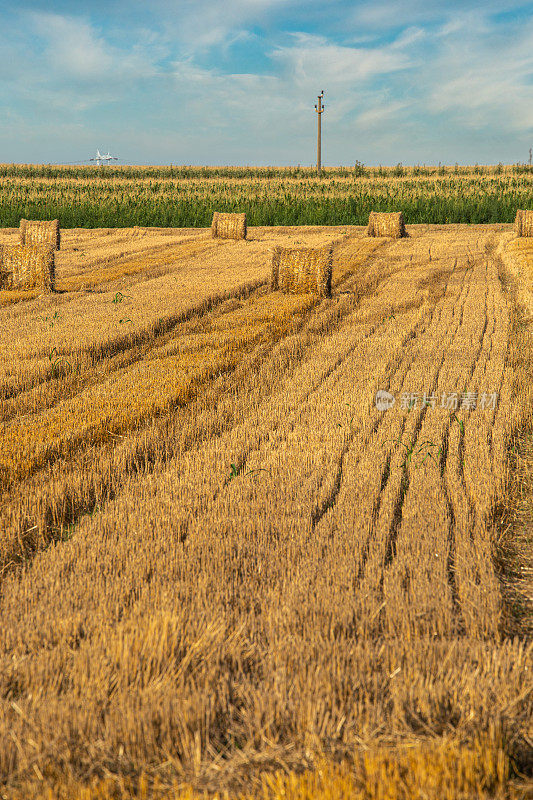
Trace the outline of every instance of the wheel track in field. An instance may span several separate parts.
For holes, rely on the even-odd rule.
[[[355,429],[343,447],[339,457],[333,486],[323,499],[315,506],[310,515],[311,525],[310,537],[323,517],[334,505],[342,484],[343,461],[357,432]],[[339,370],[354,351],[362,345],[358,342],[347,350],[332,366],[322,373],[310,390],[303,395],[293,410],[300,408],[322,389],[325,382]],[[436,306],[426,316],[416,322],[412,329],[405,334],[399,348],[404,348],[408,342],[419,335],[423,335],[431,323]],[[404,364],[394,365],[395,359],[391,358],[385,368],[385,379],[389,387],[391,378]],[[388,321],[384,320],[379,325],[371,326],[369,331],[363,337],[363,341],[386,329]],[[261,442],[257,446],[249,448],[236,466],[239,472],[245,467],[251,454],[256,452]],[[378,418],[365,440],[365,446],[382,422]],[[215,492],[214,500],[228,484],[230,480],[226,480],[223,486]],[[272,426],[271,433],[273,433],[280,427],[280,423]],[[395,272],[390,272],[384,279],[392,278]],[[420,258],[420,263],[424,263],[424,259]],[[449,274],[453,275],[453,268]],[[409,261],[412,263],[413,255]]]
[[[321,502],[311,512],[311,537],[317,525],[327,512],[334,507],[342,485],[343,461],[358,431],[353,431],[348,441],[343,447],[339,457],[335,478],[331,490]],[[428,316],[419,321],[404,337],[398,349],[404,350],[408,342],[427,331],[437,314],[440,321],[441,310],[436,303]],[[408,487],[407,470],[403,466],[404,476],[400,486],[401,498],[397,501],[391,533],[391,538],[387,546],[387,560],[391,560],[391,555],[394,545],[395,537],[401,521],[401,509],[405,492]],[[391,380],[403,371],[402,382],[410,366],[405,360],[394,366],[395,359],[392,357],[385,368],[382,384],[385,389],[390,389]],[[387,484],[390,473],[390,464],[393,453],[387,455],[381,479],[381,487],[372,512],[372,517],[376,523],[382,500],[382,494]],[[364,439],[360,449],[362,453],[382,425],[383,417],[377,419]],[[363,577],[369,550],[370,540],[366,540],[361,549],[361,565],[358,575],[358,579]],[[447,273],[448,279],[444,287],[445,293],[459,261],[455,258],[453,268]],[[415,442],[422,424],[425,412],[418,418],[415,429]],[[459,297],[463,290],[467,279],[468,270],[464,270],[459,292]],[[405,429],[406,420],[401,421],[400,439]],[[355,468],[361,459],[357,458],[353,468]],[[439,371],[434,379],[436,387]],[[468,291],[462,302],[466,303]],[[445,357],[444,354],[441,361],[441,367]],[[462,315],[458,327],[462,322]],[[373,335],[374,330],[368,335]]]
[[[456,508],[446,476],[446,468],[448,460],[449,438],[453,417],[451,417],[445,425],[442,434],[442,452],[439,464],[441,480],[441,486],[446,509],[450,520],[447,533],[448,545],[448,552],[446,564],[446,571],[452,602],[460,632],[464,630],[464,623],[455,573],[456,541],[455,533],[456,521]],[[457,469],[463,490],[463,494],[472,519],[475,512],[472,504],[467,495],[463,469],[464,449],[464,434],[462,426],[460,426],[457,454]],[[477,351],[472,360],[468,376],[463,383],[465,391],[474,372],[483,348],[483,343],[488,323],[488,310],[487,303],[489,291],[488,280],[485,295],[484,322]],[[461,325],[464,317],[464,306],[461,310]],[[469,535],[473,536],[473,531],[471,527]]]
[[[467,376],[464,381],[463,389],[466,391],[475,371],[490,361],[493,339],[496,329],[496,323],[493,317],[489,328],[489,311],[488,304],[490,292],[489,286],[488,261],[491,252],[494,246],[491,241],[487,245],[487,253],[485,257],[486,267],[485,271],[486,285],[484,300],[484,317],[483,326],[479,336],[479,343],[471,362]],[[462,496],[468,507],[470,523],[468,531],[472,542],[474,538],[474,533],[476,513],[475,506],[467,490],[464,473],[465,436],[463,427],[460,426],[459,438],[457,448],[457,470],[462,490]],[[446,459],[441,459],[441,476],[443,492],[451,519],[455,522],[456,512],[460,510],[453,499],[446,475]],[[452,422],[450,419],[443,433],[443,448],[448,454],[449,435]],[[450,543],[450,554],[448,560],[448,569],[449,575],[453,575],[453,552],[454,546]],[[492,433],[489,427],[490,445],[490,451],[492,448]],[[484,346],[487,339],[489,345],[486,351]],[[486,356],[480,358],[485,350]],[[450,531],[450,536],[454,535]],[[455,587],[455,578],[453,582]]]
[[[393,519],[385,548],[385,563],[392,563],[396,537],[401,523],[401,512],[403,501],[409,485],[406,466],[404,464],[398,495],[394,507]],[[334,490],[320,507],[318,514],[316,509],[312,516],[314,521],[313,530],[327,511],[334,506],[342,485],[342,462],[356,434],[354,430],[347,447],[343,448],[334,486]],[[428,317],[421,320],[405,335],[399,348],[403,351],[409,341],[419,335],[423,335],[428,330],[435,318],[440,321],[441,310],[436,303]],[[381,478],[380,491],[372,509],[372,518],[376,526],[384,492],[390,478],[390,464],[393,456],[392,452],[387,455]],[[395,366],[393,357],[385,368],[384,385],[388,391],[393,378],[400,376],[402,383],[411,365],[405,359]],[[360,565],[357,576],[358,582],[364,578],[371,540],[370,534],[361,547]],[[376,419],[361,445],[360,452],[364,451],[383,423],[384,415]],[[414,438],[415,444],[426,413],[427,407],[419,415],[415,423]],[[464,269],[459,290],[458,302],[464,290],[469,271]],[[444,287],[446,293],[457,266],[457,258]],[[436,387],[441,367],[445,357],[444,353],[434,381],[433,391]],[[400,439],[405,430],[407,417],[401,421]],[[361,457],[356,459],[353,469],[356,469]],[[469,285],[462,302],[466,303]]]
[[[447,578],[450,589],[453,607],[460,630],[464,627],[455,572],[456,545],[455,528],[456,523],[454,509],[450,496],[449,489],[445,475],[448,453],[449,430],[452,423],[448,422],[442,436],[443,443],[441,457],[439,465],[441,477],[442,488],[445,505],[450,519],[447,535],[448,545],[448,553],[446,567]]]
[[[455,530],[456,518],[454,505],[446,479],[446,467],[448,456],[449,431],[452,423],[450,419],[446,425],[442,434],[443,445],[440,462],[441,486],[450,521],[448,525],[448,553],[446,571],[453,606],[456,612],[458,623],[464,628],[463,620],[454,568],[455,546]],[[480,357],[483,350],[486,336],[492,336],[492,331],[487,335],[488,317],[488,303],[489,291],[488,272],[486,267],[485,271],[486,281],[486,288],[484,298],[484,317],[482,330],[479,336],[479,344],[473,357],[468,376],[465,381],[465,390],[476,368],[480,365]],[[393,544],[398,533],[401,520],[401,509],[409,487],[407,470],[404,465],[401,488],[399,499],[395,512],[395,524],[391,530]],[[460,463],[462,459],[464,446],[464,436],[461,428],[458,453]],[[462,326],[468,292],[460,309],[459,319]],[[445,352],[434,381],[434,385],[431,391],[435,390],[439,375],[446,356]],[[474,518],[475,509],[469,501],[470,519]],[[417,423],[416,438],[421,430],[422,416]],[[459,464],[464,493],[466,498],[466,491],[462,469]],[[483,254],[481,257],[487,265],[487,255]],[[491,347],[484,360],[489,361]],[[381,589],[383,585],[384,574],[381,578]],[[455,336],[460,327],[459,325],[453,334]],[[472,289],[472,279],[468,287]],[[469,532],[472,536],[472,527]]]
[[[385,566],[392,564],[395,553],[395,543],[401,524],[403,503],[409,487],[408,471],[404,461],[402,468],[402,474],[393,508],[393,517],[384,551]],[[386,458],[381,477],[380,491],[373,507],[372,516],[374,523],[374,529],[378,522],[378,518],[384,491],[389,482],[390,474],[390,466],[393,455],[392,451]],[[363,581],[365,574],[372,538],[371,533],[361,547],[360,565],[357,576],[357,582]],[[471,285],[469,284],[465,287],[470,270],[464,270],[457,303],[463,294],[462,307],[466,302]],[[416,421],[411,444],[416,443],[427,410],[427,406],[419,414]],[[361,450],[366,448],[371,438],[379,428],[383,418],[380,418],[375,424],[362,445]],[[425,331],[434,319],[440,320],[442,309],[435,307]],[[433,381],[432,393],[435,389],[445,356],[445,352]],[[400,439],[404,432],[407,421],[407,416],[401,422]],[[379,591],[383,591],[384,572],[382,572],[379,584]],[[402,381],[405,377],[408,367],[404,361],[399,366],[404,367]],[[453,269],[446,284],[446,290],[453,273]],[[454,268],[458,265],[456,261]]]
[[[492,412],[491,419],[491,424],[488,429],[489,447],[489,454],[494,458],[493,438],[493,434],[492,432],[497,412],[496,409]],[[496,387],[498,396],[500,396],[500,391],[503,385],[504,381],[504,375],[503,370],[500,379]],[[492,339],[491,341],[491,351],[492,349]]]
[[[487,354],[484,360],[484,365],[489,364],[492,356],[495,336],[497,332],[496,327],[495,298],[492,293],[492,309],[493,313],[489,314],[487,302],[486,312],[487,320],[491,317],[491,328],[488,341],[489,345]],[[493,461],[494,457],[493,430],[497,413],[496,408],[491,415],[491,424],[487,426],[488,452],[489,459]],[[500,272],[498,268],[498,264],[499,258],[495,255],[496,244],[492,240],[490,250],[490,259],[487,264],[487,272],[490,265],[499,281],[500,281]],[[497,390],[497,395],[500,396],[506,372],[502,369],[497,385],[492,388]],[[478,516],[474,508],[474,520],[471,529],[471,539],[473,542],[476,521]],[[509,346],[509,341],[507,341],[507,350]]]
[[[480,337],[479,345],[475,356],[472,360],[472,362],[468,377],[465,381],[465,390],[473,375],[477,365],[479,357],[483,350],[483,345],[488,325],[488,298],[489,294],[488,277],[488,270],[486,265],[485,273],[486,281],[484,312],[484,322]],[[465,451],[464,434],[463,429],[461,428],[458,453],[459,471],[462,488],[472,519],[475,519],[476,512],[474,504],[467,490],[464,472],[464,455]],[[474,540],[474,526],[470,526],[470,536],[472,543]],[[489,342],[491,342],[495,326],[494,319],[491,332],[489,334]],[[486,360],[490,359],[490,350]]]
[[[441,456],[441,479],[443,494],[448,505],[447,509],[450,514],[450,524],[448,530],[449,553],[447,574],[451,593],[458,609],[456,580],[452,570],[453,556],[455,549],[455,536],[454,532],[455,516],[453,505],[449,501],[448,487],[444,478],[448,454],[448,439],[451,422],[450,420],[442,433],[443,447],[443,452]],[[468,276],[470,278],[462,301],[459,305],[458,314],[458,321],[455,328],[450,335],[449,344],[463,325],[464,313],[469,293],[473,288],[471,279],[475,263],[464,275],[463,290]],[[401,511],[409,486],[408,472],[404,464],[403,484],[404,488],[401,494],[401,500],[395,510],[395,524],[391,532],[394,546],[401,524]],[[436,390],[439,378],[446,356],[446,345],[431,388],[432,393]],[[422,411],[417,421],[414,440],[416,444],[425,416],[427,408]],[[478,350],[473,359],[472,374],[481,350],[482,344],[482,339]],[[452,321],[457,315],[455,305],[452,311]],[[482,337],[486,329],[487,320],[486,313]],[[461,430],[460,440],[463,444],[463,434]],[[488,288],[484,296],[487,297]],[[460,449],[459,454],[461,458],[462,453]],[[383,585],[383,575],[381,583]]]
[[[342,485],[343,462],[359,430],[353,430],[340,453],[333,488],[311,513],[311,534],[328,511],[334,507]],[[424,333],[430,323],[433,316],[434,310],[428,318],[421,318],[404,337],[401,344],[402,349],[413,338]],[[385,369],[387,390],[390,386],[391,378],[395,375],[402,365],[393,368],[393,359],[390,359]],[[378,430],[383,420],[378,418],[365,438],[361,450],[365,448],[372,437]],[[324,375],[322,380],[313,389],[305,399],[318,392],[329,375]],[[364,339],[368,338],[379,332],[379,325],[371,329]],[[351,353],[360,346],[359,344],[351,348]],[[345,358],[336,366],[341,368]],[[387,323],[382,323],[384,329]]]

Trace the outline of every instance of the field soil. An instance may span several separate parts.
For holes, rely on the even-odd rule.
[[[409,225],[406,239],[367,238],[364,227],[250,228],[247,241],[214,240],[206,229],[65,229],[56,259],[56,293],[0,291],[0,399],[0,796],[7,798],[195,797],[200,790],[269,798],[522,798],[531,786],[533,657],[531,626],[532,329],[528,249],[503,225]],[[271,246],[318,246],[334,242],[332,298],[270,291]],[[18,240],[18,230],[3,229],[0,244]]]

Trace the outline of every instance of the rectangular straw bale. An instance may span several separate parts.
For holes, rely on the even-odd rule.
[[[21,219],[20,224],[20,244],[24,245],[41,244],[52,245],[56,251],[60,249],[60,231],[58,219],[47,221],[40,221]]]
[[[29,289],[38,287],[51,292],[55,286],[55,253],[53,245],[19,245],[5,245],[0,247],[0,271],[3,281],[3,289]]]
[[[533,237],[533,210],[517,210],[515,222],[515,229],[518,237]]]
[[[333,244],[318,248],[285,248],[278,246],[272,249],[271,289],[289,293],[302,293],[311,292],[323,297],[331,297],[332,262],[333,258]]]
[[[213,238],[246,239],[247,233],[246,213],[230,213],[214,212],[211,228]]]
[[[394,212],[386,213],[370,211],[367,234],[369,236],[401,238],[407,236],[402,212]]]

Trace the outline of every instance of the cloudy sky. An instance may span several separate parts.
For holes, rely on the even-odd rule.
[[[97,151],[110,152],[126,164],[266,165],[310,165],[316,160],[316,98],[324,90],[322,163],[326,165],[439,163],[487,164],[525,162],[533,142],[533,4],[508,0],[370,0],[363,2],[340,0],[80,0],[0,0],[0,162],[53,163],[84,162]]]

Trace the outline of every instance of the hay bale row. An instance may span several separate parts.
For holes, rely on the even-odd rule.
[[[228,213],[214,212],[211,228],[213,238],[236,239],[246,239],[247,231],[246,213]]]
[[[20,224],[20,245],[35,245],[39,244],[46,245],[51,245],[56,250],[60,250],[60,231],[58,219],[47,221],[40,221],[21,219]]]
[[[376,212],[371,211],[369,216],[369,220],[367,230],[367,235],[375,237],[386,237],[401,238],[407,236],[403,216],[401,212],[392,212],[390,213]]]
[[[515,230],[518,237],[533,237],[533,210],[517,210],[515,222]]]
[[[289,293],[301,293],[310,292],[315,293],[322,297],[331,297],[331,287],[333,251],[333,244],[318,248],[285,248],[278,246],[273,248],[272,255],[271,289]]]
[[[38,287],[51,292],[55,286],[55,251],[53,245],[23,245],[18,245],[6,245],[0,246],[0,287],[6,289],[29,289]]]

